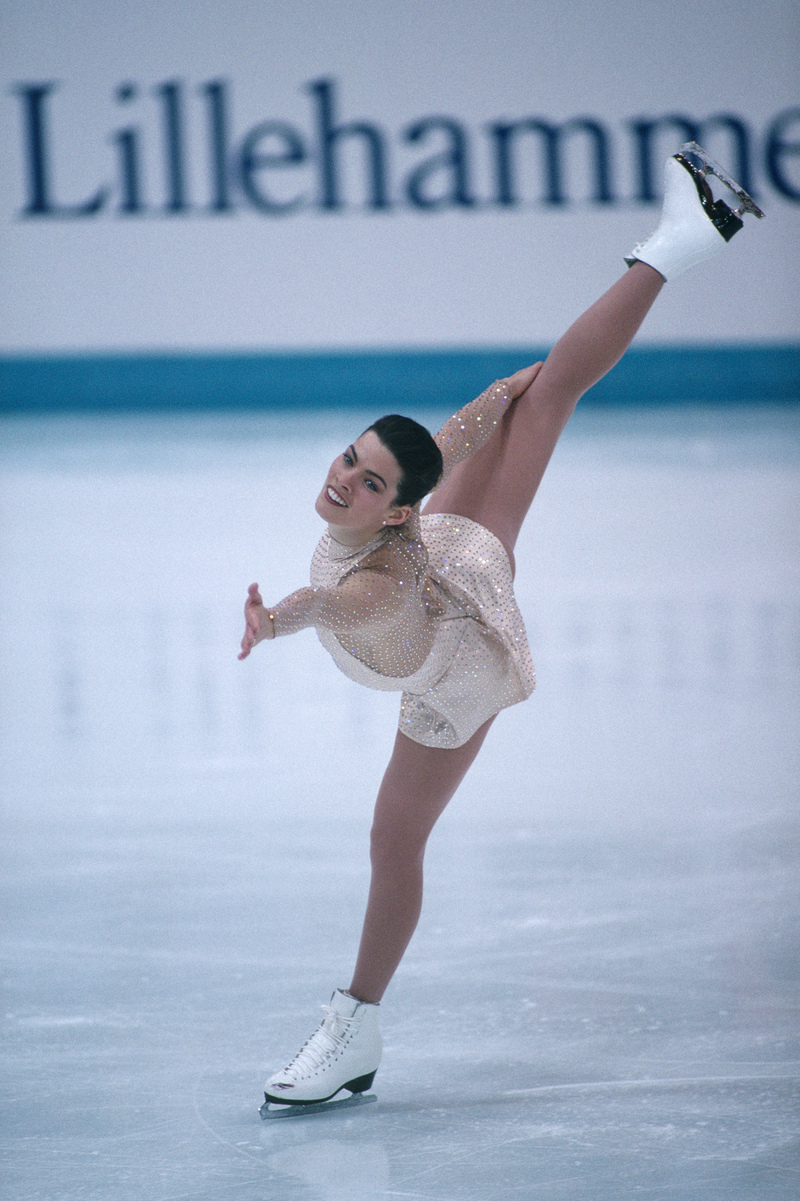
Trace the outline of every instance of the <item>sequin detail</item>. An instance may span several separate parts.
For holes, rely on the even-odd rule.
[[[482,525],[454,513],[420,516],[417,507],[402,527],[387,527],[365,546],[353,548],[336,543],[328,531],[322,536],[311,563],[311,587],[297,591],[274,608],[277,636],[312,624],[339,668],[350,678],[372,689],[402,691],[399,727],[410,739],[431,747],[454,748],[463,744],[484,722],[504,708],[524,700],[533,690],[535,678],[522,617],[515,601],[510,561],[500,541]],[[509,401],[507,386],[500,381],[450,419],[436,437],[444,458],[445,474],[485,443],[496,428]]]
[[[397,656],[392,674],[381,673],[354,653],[349,638],[320,627],[317,634],[337,665],[349,678],[374,689],[402,691],[399,727],[410,739],[431,747],[452,748],[462,745],[482,724],[500,710],[526,699],[534,688],[535,677],[522,618],[515,601],[509,559],[500,541],[482,526],[458,515],[432,514],[421,518],[421,535],[428,552],[428,567],[418,589],[435,595],[435,612],[427,619],[434,633],[428,654],[418,670],[405,674],[403,654]],[[343,572],[357,570],[351,556],[340,557],[326,532],[312,560],[312,582],[319,588],[334,587]],[[387,532],[383,537],[389,542],[399,536]]]

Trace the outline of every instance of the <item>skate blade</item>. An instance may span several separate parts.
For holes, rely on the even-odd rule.
[[[359,1107],[376,1101],[378,1097],[372,1093],[357,1093],[345,1098],[309,1104],[277,1104],[265,1100],[259,1110],[262,1120],[282,1118],[294,1118],[349,1108]]]
[[[702,173],[712,175],[719,179],[737,198],[740,202],[740,208],[735,211],[738,216],[745,212],[761,219],[766,215],[756,204],[746,191],[732,178],[726,170],[695,142],[687,142],[681,146],[680,154],[689,154],[700,160]]]

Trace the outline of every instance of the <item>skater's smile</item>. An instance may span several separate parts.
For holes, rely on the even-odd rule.
[[[396,506],[395,499],[401,476],[401,470],[394,456],[372,430],[367,430],[332,463],[315,505],[317,513],[333,528],[336,541],[355,545],[368,540],[384,526],[402,524],[410,510],[409,506]]]

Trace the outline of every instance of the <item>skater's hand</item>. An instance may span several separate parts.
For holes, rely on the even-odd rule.
[[[248,590],[248,596],[244,609],[246,626],[245,631],[241,644],[241,651],[238,656],[239,660],[246,658],[257,643],[265,639],[270,639],[275,637],[274,623],[269,613],[264,607],[257,583],[252,583]]]
[[[538,374],[543,365],[542,360],[530,366],[522,369],[506,379],[505,382],[509,389],[511,399],[514,400],[521,396],[533,382]]]

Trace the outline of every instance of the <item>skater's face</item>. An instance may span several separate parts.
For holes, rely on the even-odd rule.
[[[410,512],[410,505],[398,506],[394,503],[401,477],[401,470],[393,454],[383,444],[373,430],[363,434],[333,462],[315,505],[317,513],[334,528],[334,537],[346,544],[370,540],[382,527],[403,524]]]

